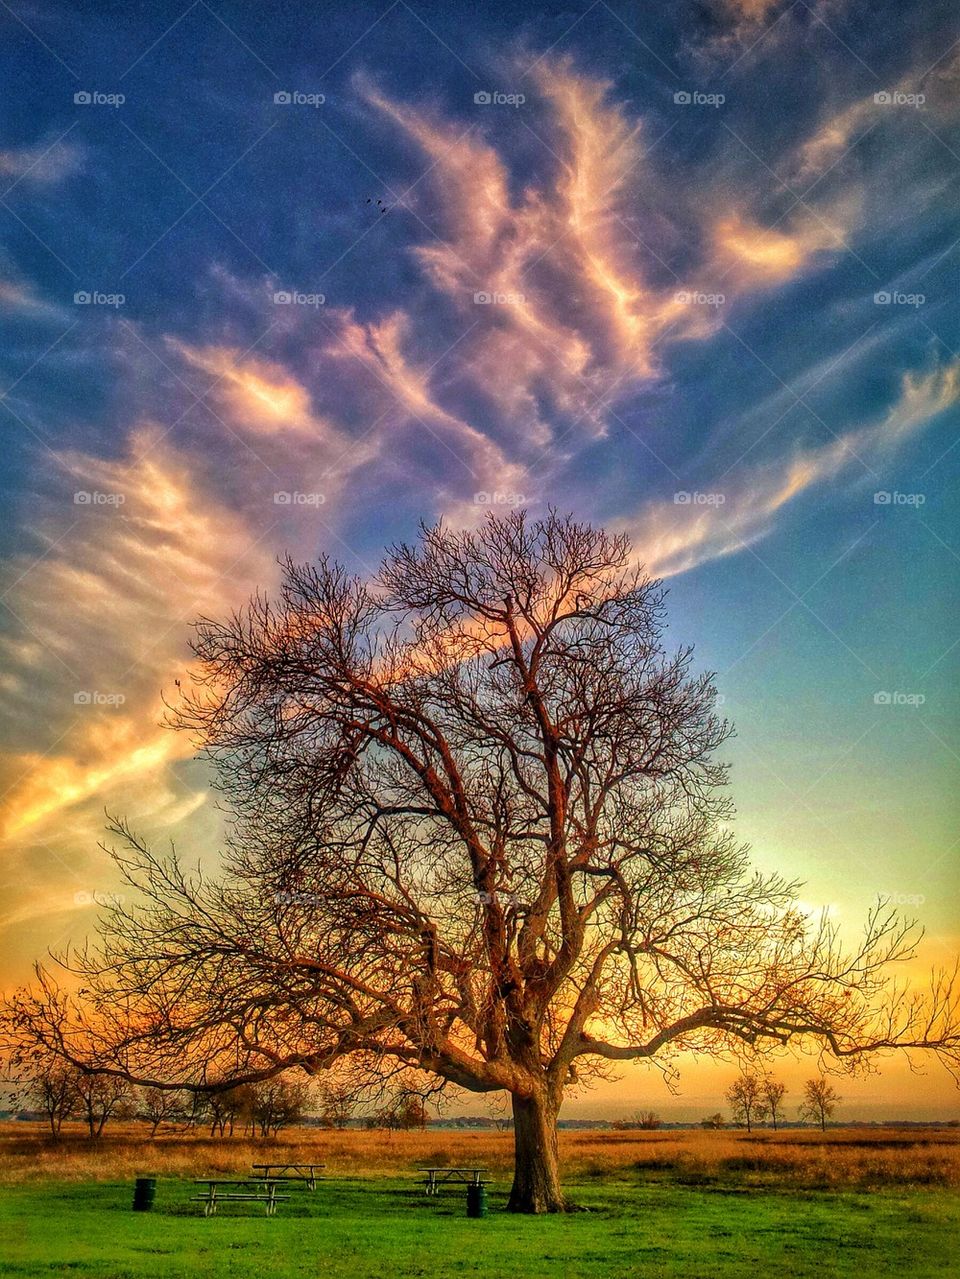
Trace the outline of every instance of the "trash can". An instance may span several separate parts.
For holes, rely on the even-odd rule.
[[[156,1178],[136,1178],[132,1207],[134,1211],[146,1212],[152,1210],[156,1193]]]
[[[467,1187],[467,1216],[473,1218],[481,1218],[488,1216],[488,1207],[486,1186],[480,1183],[470,1183]]]

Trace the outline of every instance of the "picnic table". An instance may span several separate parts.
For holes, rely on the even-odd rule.
[[[252,1164],[254,1173],[262,1173],[264,1177],[270,1177],[278,1181],[303,1181],[309,1190],[315,1191],[317,1184],[317,1170],[325,1168],[327,1164],[286,1164]]]
[[[485,1184],[482,1174],[488,1170],[482,1167],[455,1167],[446,1166],[438,1167],[419,1168],[417,1171],[426,1175],[425,1190],[426,1195],[438,1195],[442,1183],[457,1183],[471,1185],[480,1185]]]
[[[282,1184],[282,1180],[263,1177],[240,1179],[225,1179],[217,1177],[195,1178],[195,1184],[207,1186],[207,1193],[194,1196],[193,1200],[204,1203],[204,1216],[210,1216],[216,1213],[220,1203],[227,1201],[247,1201],[264,1202],[267,1217],[275,1215],[277,1202],[290,1196],[277,1194],[277,1187]]]

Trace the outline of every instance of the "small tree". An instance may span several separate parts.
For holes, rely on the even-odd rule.
[[[804,1086],[804,1099],[799,1108],[801,1118],[819,1124],[822,1131],[825,1131],[827,1121],[833,1114],[841,1098],[830,1082],[823,1075],[806,1082]]]
[[[726,1094],[726,1098],[732,1110],[735,1121],[739,1123],[745,1123],[748,1132],[752,1132],[752,1123],[761,1121],[766,1113],[766,1104],[764,1096],[762,1080],[756,1075],[751,1073],[744,1073],[731,1085]]]
[[[310,1086],[304,1081],[291,1080],[280,1077],[252,1085],[248,1088],[249,1100],[249,1116],[252,1127],[261,1137],[276,1136],[282,1128],[299,1123],[302,1119],[310,1099]]]
[[[354,1088],[343,1084],[332,1084],[323,1088],[320,1095],[321,1107],[320,1115],[324,1123],[330,1127],[340,1129],[346,1129],[353,1114],[356,1098]]]
[[[709,1130],[721,1130],[724,1126],[724,1120],[721,1112],[716,1112],[715,1114],[708,1116],[701,1120],[701,1128]]]
[[[633,1124],[638,1128],[642,1130],[655,1130],[661,1128],[663,1122],[660,1116],[651,1110],[636,1112],[633,1117]]]
[[[415,1128],[425,1128],[428,1118],[426,1108],[422,1098],[414,1093],[401,1092],[376,1112],[377,1125],[392,1130],[409,1130]]]
[[[233,1136],[236,1124],[243,1115],[248,1102],[248,1089],[241,1087],[215,1089],[207,1093],[196,1093],[195,1113],[199,1119],[210,1124],[210,1135]]]
[[[102,1134],[105,1126],[109,1119],[125,1112],[132,1095],[129,1083],[121,1077],[104,1073],[79,1071],[76,1076],[77,1108],[88,1129],[90,1140],[98,1139]]]
[[[167,1089],[156,1087],[146,1087],[139,1092],[138,1115],[151,1125],[150,1135],[153,1139],[162,1123],[184,1118],[184,1093],[180,1090]]]
[[[770,1076],[765,1076],[762,1082],[762,1098],[773,1128],[776,1132],[778,1126],[778,1121],[786,1088],[784,1084]]]
[[[50,1061],[39,1074],[28,1083],[25,1092],[32,1105],[45,1116],[50,1127],[51,1135],[55,1140],[59,1137],[63,1121],[76,1112],[79,1101],[76,1070],[62,1062]]]

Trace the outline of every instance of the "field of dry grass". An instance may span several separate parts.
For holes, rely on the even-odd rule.
[[[722,1181],[803,1188],[869,1188],[895,1185],[960,1187],[960,1129],[835,1129],[824,1134],[810,1130],[745,1132],[688,1130],[659,1132],[564,1131],[559,1135],[564,1176],[576,1181],[642,1177],[693,1185]],[[76,1127],[54,1144],[36,1124],[0,1123],[0,1181],[111,1181],[148,1173],[170,1177],[248,1171],[252,1161],[325,1162],[328,1177],[369,1178],[406,1173],[426,1164],[485,1165],[496,1182],[508,1179],[512,1168],[512,1138],[509,1133],[433,1130],[418,1132],[291,1130],[270,1142],[169,1133],[150,1141],[141,1126],[115,1127],[98,1142],[89,1142]]]

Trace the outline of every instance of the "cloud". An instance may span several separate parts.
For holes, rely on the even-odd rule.
[[[312,415],[309,391],[279,364],[232,348],[220,346],[194,346],[171,338],[168,344],[186,363],[209,374],[215,379],[203,398],[213,397],[233,425],[261,434],[307,432],[317,436],[328,429]]]
[[[905,112],[921,108],[925,116],[939,123],[955,119],[960,111],[960,54],[952,53],[932,67],[911,68],[889,87],[883,87],[828,114],[819,123],[811,135],[786,157],[784,169],[789,181],[796,183],[806,183],[822,175],[840,162],[862,137],[877,128],[903,122]],[[908,104],[919,96],[924,99],[915,109]]]
[[[764,227],[747,215],[737,212],[723,214],[714,229],[715,266],[725,287],[732,291],[781,284],[795,277],[812,264],[818,255],[844,247],[843,233],[822,218],[802,209],[785,230],[776,226]]]
[[[878,421],[855,429],[818,448],[795,451],[792,455],[703,484],[701,492],[680,491],[672,501],[652,504],[616,525],[631,535],[639,559],[653,576],[666,577],[689,571],[715,559],[728,556],[754,544],[774,531],[779,512],[811,489],[853,471],[862,474],[865,462],[882,466],[897,446],[960,401],[960,359],[948,364],[903,375],[897,400]]]
[[[709,329],[703,314],[677,301],[678,283],[648,279],[649,259],[632,228],[636,192],[656,182],[645,157],[644,127],[610,98],[610,85],[576,73],[569,62],[550,62],[538,69],[537,84],[545,116],[536,126],[543,129],[548,174],[539,185],[529,182],[515,195],[507,162],[475,126],[464,129],[391,101],[367,82],[360,83],[367,100],[422,149],[432,165],[420,186],[422,213],[436,224],[435,235],[412,250],[431,284],[475,327],[456,349],[461,366],[469,366],[495,412],[493,430],[509,429],[541,447],[571,427],[581,436],[602,435],[606,430],[605,399],[622,395],[659,372],[658,346],[666,336],[701,336]]]
[[[221,612],[247,595],[251,582],[270,583],[276,572],[270,556],[237,517],[191,479],[189,464],[153,426],[134,430],[123,459],[101,460],[77,454],[61,455],[63,474],[56,495],[41,502],[35,521],[41,553],[12,560],[9,595],[13,632],[2,639],[7,675],[1,694],[11,746],[1,761],[6,792],[0,815],[2,837],[22,839],[25,832],[50,830],[66,810],[92,799],[100,810],[130,788],[157,787],[157,802],[167,797],[166,766],[190,753],[189,743],[159,726],[163,711],[161,693],[184,668],[189,625],[201,609]]]
[[[13,178],[17,184],[25,180],[32,184],[47,186],[56,185],[83,169],[85,154],[84,148],[58,139],[51,144],[0,149],[0,176]]]

